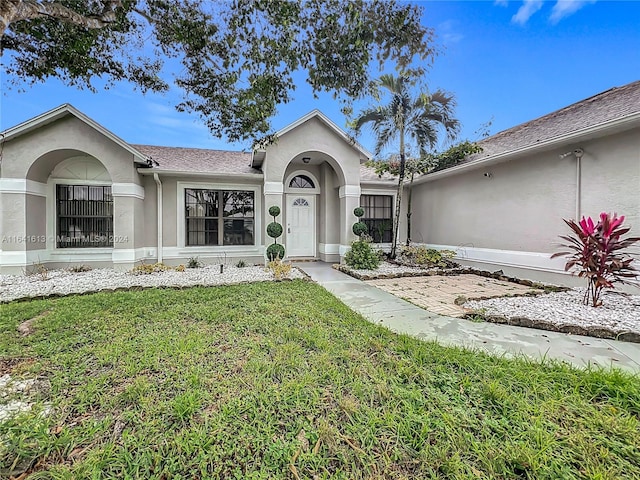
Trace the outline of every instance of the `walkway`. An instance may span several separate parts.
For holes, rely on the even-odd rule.
[[[448,317],[429,312],[395,296],[331,268],[331,264],[319,262],[302,262],[295,265],[354,310],[370,321],[384,326],[398,333],[404,333],[426,341],[435,341],[444,345],[481,349],[490,353],[507,355],[524,354],[535,359],[550,358],[562,360],[583,367],[589,363],[604,366],[612,366],[635,372],[640,372],[640,344],[601,339],[484,322],[478,323],[463,319]]]

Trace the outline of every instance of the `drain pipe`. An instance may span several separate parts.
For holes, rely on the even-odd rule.
[[[567,152],[558,156],[562,159],[572,155],[576,158],[576,187],[575,210],[575,220],[578,221],[580,220],[581,210],[581,159],[584,154],[584,150],[581,148],[577,148],[572,151]]]
[[[162,254],[163,246],[162,238],[163,230],[163,225],[162,202],[163,197],[162,192],[162,184],[159,177],[158,173],[154,173],[153,176],[155,182],[157,186],[157,253],[157,262],[162,264],[163,260],[163,252]]]
[[[580,220],[581,210],[581,158],[583,157],[584,153],[583,149],[578,148],[573,151],[573,153],[576,159],[576,202],[575,209],[576,207],[575,218],[576,222]]]

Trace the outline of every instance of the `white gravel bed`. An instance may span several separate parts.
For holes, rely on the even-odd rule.
[[[353,269],[343,265],[342,267],[358,275],[367,277],[384,276],[393,276],[391,275],[399,276],[405,274],[425,274],[432,269],[400,265],[393,263],[382,261],[377,270],[369,270]]]
[[[262,266],[249,266],[241,268],[226,265],[221,275],[219,265],[209,265],[201,268],[187,269],[183,272],[173,270],[149,274],[134,275],[129,272],[121,272],[110,269],[97,269],[86,272],[72,272],[65,270],[52,270],[47,272],[46,279],[37,274],[26,276],[0,275],[0,303],[24,298],[92,292],[137,287],[175,287],[210,286],[248,282],[269,281],[274,279],[273,274]],[[304,278],[303,274],[293,266],[289,278]]]
[[[508,319],[521,318],[526,318],[530,320],[547,322],[558,327],[567,326],[578,326],[586,329],[605,328],[616,333],[622,333],[631,332],[640,334],[640,295],[631,295],[607,291],[603,293],[601,299],[604,304],[596,308],[584,305],[582,301],[586,289],[572,289],[565,292],[558,292],[530,297],[504,297],[482,300],[465,302],[463,307],[475,310],[482,309],[484,315],[492,315],[504,317]]]

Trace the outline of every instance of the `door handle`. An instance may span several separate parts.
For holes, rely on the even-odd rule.
[[[288,227],[287,232],[288,233],[290,233],[290,227]]]

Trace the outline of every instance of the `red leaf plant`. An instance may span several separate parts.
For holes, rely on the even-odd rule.
[[[634,258],[620,251],[640,241],[640,237],[633,237],[621,238],[629,232],[630,228],[622,226],[625,217],[602,212],[596,225],[591,217],[584,217],[577,223],[573,220],[564,220],[576,236],[559,236],[568,243],[562,246],[571,250],[553,254],[551,258],[562,256],[569,257],[565,267],[565,272],[577,266],[578,270],[577,276],[588,279],[588,287],[584,297],[584,304],[596,307],[602,304],[600,296],[604,288],[614,288],[614,283],[628,283],[628,279],[638,277],[638,272],[632,264]]]

